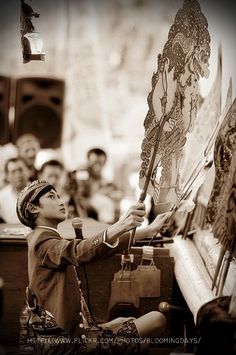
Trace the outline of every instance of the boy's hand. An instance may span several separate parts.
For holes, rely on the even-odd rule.
[[[123,232],[127,232],[137,227],[141,226],[142,222],[144,221],[144,217],[146,213],[145,204],[143,203],[138,203],[137,205],[131,206],[123,218],[119,221],[116,223],[120,223],[123,228]]]
[[[168,219],[171,217],[172,213],[173,212],[168,212],[160,214],[159,214],[150,225],[151,230],[156,233],[157,232],[162,228],[168,223]]]
[[[111,243],[115,242],[118,237],[124,233],[129,231],[137,227],[141,226],[142,222],[144,221],[144,217],[146,213],[145,204],[143,203],[139,203],[135,205],[130,207],[126,214],[118,221],[107,229],[107,240],[110,244]]]

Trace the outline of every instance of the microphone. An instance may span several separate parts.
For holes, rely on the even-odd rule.
[[[158,307],[160,312],[164,313],[169,311],[171,310],[186,311],[184,312],[188,311],[188,310],[182,307],[175,306],[170,304],[167,302],[161,302]]]
[[[83,239],[82,226],[82,220],[78,217],[76,217],[72,219],[72,225],[74,229],[76,237],[76,239]]]

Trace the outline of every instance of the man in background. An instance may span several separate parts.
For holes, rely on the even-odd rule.
[[[90,184],[90,189],[91,194],[93,194],[97,192],[102,190],[105,194],[106,193],[105,188],[107,186],[107,182],[103,176],[103,172],[107,159],[107,155],[105,151],[99,148],[91,148],[87,153],[87,168],[89,176]]]
[[[38,173],[40,179],[45,180],[50,184],[53,185],[60,195],[63,195],[64,191],[66,175],[66,172],[64,166],[60,161],[55,159],[51,159],[43,163]]]
[[[30,178],[29,176],[30,181],[31,181],[35,180],[38,176],[38,172],[35,166],[35,163],[37,155],[40,149],[40,144],[39,139],[34,135],[29,133],[21,135],[18,139],[17,138],[16,144],[18,151],[19,156],[20,156],[24,159],[27,166],[29,170]]]
[[[87,163],[86,167],[77,170],[76,174],[79,187],[80,186],[85,186],[84,193],[89,196],[89,200],[91,205],[97,212],[97,219],[102,222],[109,223],[113,223],[119,219],[119,203],[122,196],[122,193],[113,182],[109,182],[104,176],[104,170],[107,160],[107,154],[103,149],[94,147],[87,152]]]
[[[29,180],[29,172],[26,164],[23,158],[19,157],[11,158],[6,161],[5,166],[5,178],[8,184],[0,190],[0,215],[1,221],[11,224],[20,223],[16,213],[16,203],[19,192],[28,184]]]

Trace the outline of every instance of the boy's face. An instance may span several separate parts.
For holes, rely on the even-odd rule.
[[[46,220],[53,220],[59,222],[57,223],[64,221],[66,218],[66,211],[65,206],[59,195],[58,196],[57,192],[52,189],[40,197],[38,206],[37,207],[37,212],[40,217]]]

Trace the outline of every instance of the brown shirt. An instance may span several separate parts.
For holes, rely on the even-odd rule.
[[[62,238],[58,232],[47,228],[38,227],[27,236],[28,248],[28,263],[29,287],[38,300],[39,305],[50,312],[54,317],[58,325],[64,330],[70,334],[75,336],[79,336],[85,333],[82,316],[81,303],[81,293],[74,266],[78,266],[81,264],[95,260],[106,254],[111,250],[107,244],[103,243],[103,232],[89,238],[81,240],[82,239],[67,240]],[[128,238],[124,238],[120,246],[126,244]]]

